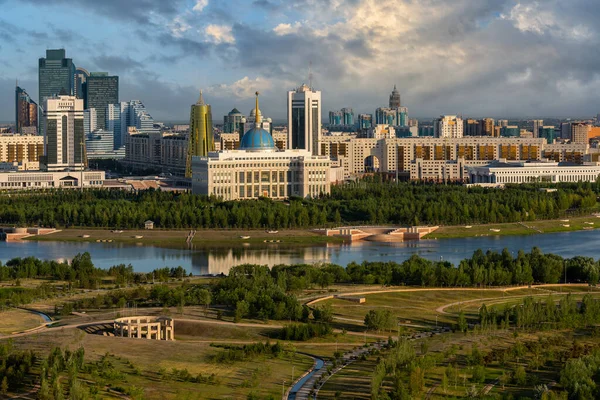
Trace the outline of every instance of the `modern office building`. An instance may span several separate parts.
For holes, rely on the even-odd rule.
[[[44,116],[43,120],[44,132],[44,156],[40,163],[42,168],[48,171],[81,170],[85,166],[84,117],[83,100],[73,96],[62,95],[46,98],[44,105]]]
[[[341,111],[330,111],[329,114],[329,125],[332,126],[337,126],[342,125],[343,117],[343,115]]]
[[[532,123],[532,127],[533,137],[540,137],[540,130],[544,125],[544,124],[543,120],[533,120]]]
[[[15,92],[15,129],[17,133],[24,134],[37,134],[38,122],[38,107],[37,103],[33,101],[26,91],[22,88],[16,85]]]
[[[354,125],[354,112],[352,108],[342,108],[341,112],[342,114],[342,121],[343,125],[347,126],[351,126]]]
[[[397,109],[401,107],[401,96],[395,84],[393,90],[390,95],[389,100],[389,108],[392,109]]]
[[[508,125],[510,126],[505,126],[501,127],[501,136],[504,137],[520,137],[520,131],[521,133],[520,127],[512,125]]]
[[[444,115],[433,121],[434,130],[434,136],[438,138],[458,138],[463,137],[463,119],[454,115]]]
[[[84,109],[96,108],[97,118],[97,128],[102,130],[106,129],[106,115],[108,104],[115,104],[119,102],[119,80],[118,76],[110,76],[105,72],[91,72],[84,85]]]
[[[510,121],[503,119],[505,120],[497,120],[497,126],[501,127],[505,127],[508,126],[509,122]]]
[[[397,110],[389,108],[377,108],[375,114],[375,124],[378,125],[393,125],[393,126],[397,125]]]
[[[538,137],[546,139],[548,144],[552,144],[555,140],[557,137],[556,130],[554,126],[542,126],[540,127],[539,128],[539,135]]]
[[[75,94],[75,73],[76,69],[72,59],[66,57],[66,53],[64,49],[55,49],[51,50],[46,50],[46,58],[39,58],[39,104],[44,105],[46,99],[61,94],[71,96]]]
[[[192,156],[207,156],[210,151],[214,151],[214,136],[212,122],[211,106],[205,103],[201,90],[200,95],[198,100],[195,104],[191,106],[190,119],[190,128],[188,146],[188,153],[186,167],[186,177],[191,177],[192,173]]]
[[[585,144],[589,143],[588,135],[591,129],[591,125],[587,123],[583,122],[574,122],[570,124],[571,132],[571,136],[570,138],[572,143],[576,143]]]
[[[480,129],[480,134],[483,136],[495,136],[494,121],[494,119],[490,118],[485,118],[479,121]]]
[[[143,133],[138,131],[132,127],[126,138],[125,147],[125,155],[124,164],[141,170],[149,169],[150,168],[167,172],[180,176],[185,175],[188,144],[188,136],[183,134],[163,133],[158,132],[150,133]]]
[[[480,121],[473,119],[467,119],[463,121],[463,130],[464,128],[463,136],[482,136],[482,131]]]
[[[126,110],[127,118],[127,128],[131,127],[135,127],[139,131],[148,134],[153,133],[157,133],[161,130],[155,126],[156,124],[153,118],[147,110],[144,104],[139,100],[130,100],[127,104],[127,112]]]
[[[85,86],[87,79],[91,74],[85,69],[78,66],[75,71],[75,95],[77,98],[84,99],[84,92]]]
[[[28,135],[20,134],[16,135],[4,134],[0,134],[0,163],[17,163],[17,166],[27,164],[32,168],[39,167],[39,161],[44,153],[44,138],[40,135]]]
[[[373,118],[372,114],[359,114],[358,119],[359,129],[367,129],[373,126]]]
[[[114,132],[105,130],[95,130],[85,136],[85,141],[86,155],[88,159],[121,159],[125,157],[125,147],[117,150],[114,149]]]
[[[585,163],[582,165],[575,165],[571,163],[545,162],[531,162],[509,163],[496,162],[485,166],[469,167],[469,181],[473,184],[494,184],[498,185],[509,184],[519,184],[536,182],[549,183],[574,182],[596,182],[600,175],[600,163]]]
[[[106,121],[105,130],[112,131],[114,139],[114,149],[120,149],[125,147],[125,144],[127,132],[127,124],[129,112],[128,103],[124,102],[107,105],[106,112]]]
[[[548,144],[546,139],[540,138],[465,137],[461,138],[437,138],[425,137],[391,138],[392,135],[383,135],[388,138],[357,138],[356,135],[324,135],[321,142],[321,154],[329,156],[344,168],[344,178],[348,179],[363,175],[371,165],[379,164],[379,172],[400,176],[404,179],[441,181],[439,180],[462,180],[468,177],[465,167],[486,165],[495,160],[518,161],[541,160],[546,159],[557,162],[583,163],[589,147],[583,144]],[[463,169],[457,169],[457,163],[462,159]],[[460,170],[460,174],[452,173]]]
[[[92,132],[98,129],[96,108],[91,108],[93,109],[88,109],[84,110],[83,116],[84,118],[84,134],[86,137]]]
[[[321,112],[321,92],[307,86],[304,84],[295,90],[288,92],[288,99],[287,104],[288,110],[287,114],[288,122],[288,149],[296,150],[301,149],[307,150],[314,155],[319,155],[319,143],[322,135]]]
[[[223,131],[225,133],[234,133],[238,135],[238,140],[240,140],[243,134],[243,126],[242,122],[244,115],[236,108],[235,108],[229,112],[228,115],[224,116]]]
[[[352,108],[343,108],[338,111],[329,111],[329,126],[350,126],[354,125],[354,112]]]
[[[206,156],[193,156],[192,161],[192,191],[196,194],[220,196],[225,201],[244,199],[256,199],[263,197],[281,200],[294,196],[307,197],[316,197],[330,192],[330,157],[314,156],[309,149],[289,149],[279,152],[271,135],[267,130],[261,128],[261,118],[257,92],[255,126],[244,134],[238,150],[224,150],[217,152],[211,152]],[[309,97],[309,106],[313,99]]]

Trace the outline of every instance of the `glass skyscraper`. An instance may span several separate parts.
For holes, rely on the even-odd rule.
[[[22,133],[33,134],[37,133],[38,119],[38,105],[33,101],[25,90],[18,86],[16,86],[15,93],[15,128],[17,133]]]
[[[186,177],[191,177],[192,171],[191,164],[192,156],[208,156],[208,151],[214,151],[214,139],[212,119],[211,106],[205,103],[202,94],[200,90],[200,97],[196,104],[191,106],[189,135],[188,142],[188,152],[186,164]]]
[[[321,116],[321,92],[313,89],[305,85],[301,85],[298,89],[288,92],[288,139],[287,143],[288,149],[304,149],[309,151],[314,155],[319,155],[320,150],[319,143],[322,135]]]
[[[106,113],[108,104],[115,104],[119,102],[119,80],[118,76],[110,76],[105,72],[91,72],[84,85],[84,108],[87,109],[95,108],[97,115],[97,128],[102,130],[106,129]]]
[[[75,95],[75,66],[71,58],[66,58],[66,53],[64,49],[55,49],[53,50],[46,50],[46,58],[39,58],[39,103],[44,105],[44,100],[53,96],[61,94],[66,95]]]

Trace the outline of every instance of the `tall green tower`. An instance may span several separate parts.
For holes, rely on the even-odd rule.
[[[188,144],[188,150],[186,164],[186,177],[192,177],[192,156],[207,156],[209,151],[214,151],[214,140],[211,109],[211,105],[205,104],[202,94],[200,90],[200,96],[197,103],[191,106],[190,122]]]

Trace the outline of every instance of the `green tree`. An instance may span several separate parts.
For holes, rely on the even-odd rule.
[[[0,394],[5,395],[7,395],[9,387],[8,383],[8,379],[7,376],[4,376],[0,385]]]

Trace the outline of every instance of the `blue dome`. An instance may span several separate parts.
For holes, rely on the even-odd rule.
[[[246,132],[242,138],[239,149],[243,150],[252,151],[256,151],[275,150],[275,144],[273,139],[270,133],[263,129],[255,127]]]

